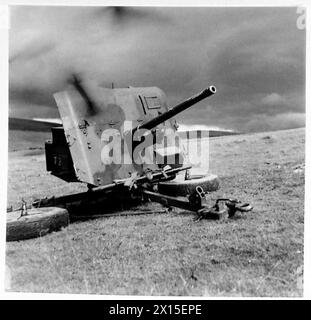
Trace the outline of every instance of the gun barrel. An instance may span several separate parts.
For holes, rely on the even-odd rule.
[[[216,87],[214,86],[209,86],[209,87],[203,90],[199,93],[191,97],[180,103],[168,111],[144,123],[138,128],[142,129],[146,129],[150,130],[155,127],[167,120],[171,118],[195,104],[208,97],[216,93]]]

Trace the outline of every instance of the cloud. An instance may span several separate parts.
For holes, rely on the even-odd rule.
[[[280,104],[284,102],[283,98],[277,93],[272,93],[267,95],[263,98],[262,99],[262,103],[265,105],[272,106]]]
[[[245,124],[246,131],[271,131],[283,129],[290,129],[305,126],[305,114],[301,113],[282,113],[274,116],[260,115],[256,116]]]
[[[165,91],[171,106],[212,84],[216,85],[217,93],[207,100],[201,102],[178,117],[179,121],[189,125],[198,124],[238,130],[253,130],[252,126],[266,128],[265,122],[270,116],[272,120],[279,114],[305,114],[305,32],[296,28],[296,8],[202,8],[120,7],[116,8],[100,7],[41,7],[19,6],[11,8],[10,53],[10,107],[15,115],[28,113],[23,105],[29,106],[28,115],[31,119],[39,113],[51,118],[58,114],[52,95],[56,91],[62,90],[72,72],[78,72],[86,77],[92,77],[102,84],[110,87],[112,81],[117,86],[159,86]],[[36,107],[46,105],[42,112]]]

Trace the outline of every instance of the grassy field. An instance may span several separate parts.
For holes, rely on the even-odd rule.
[[[11,290],[26,292],[81,293],[144,295],[265,296],[302,296],[304,204],[304,161],[305,129],[291,130],[214,138],[210,142],[210,170],[221,178],[221,189],[212,195],[212,199],[222,196],[235,197],[254,204],[254,211],[246,215],[239,214],[235,218],[225,221],[210,221],[204,220],[194,223],[192,214],[176,210],[170,213],[133,216],[112,217],[73,223],[66,229],[37,239],[7,243],[6,263],[11,273]],[[46,173],[43,149],[36,149],[36,154],[29,153],[29,146],[26,142],[23,148],[14,148],[12,138],[10,150],[9,159],[8,205],[18,206],[22,197],[28,201],[47,195],[58,195],[84,189],[80,184],[68,184]],[[35,141],[40,141],[40,137],[36,136]]]

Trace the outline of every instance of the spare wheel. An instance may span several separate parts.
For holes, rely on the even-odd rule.
[[[27,215],[21,216],[21,211],[15,211],[7,213],[6,231],[6,241],[13,241],[22,240],[43,236],[50,232],[59,230],[64,227],[68,226],[69,222],[69,215],[67,210],[62,208],[54,207],[43,207],[41,208],[36,208],[28,209]]]
[[[220,184],[219,179],[216,175],[212,174],[203,175],[198,174],[192,175],[186,180],[184,179],[184,175],[179,175],[173,180],[158,183],[158,190],[160,193],[172,196],[187,196],[195,192],[197,186],[201,186],[205,192],[210,192],[218,190]]]

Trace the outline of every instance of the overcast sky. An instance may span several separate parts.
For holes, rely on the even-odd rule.
[[[298,29],[296,8],[147,8],[67,7],[25,7],[11,7],[11,21],[9,49],[10,116],[30,118],[55,118],[59,116],[52,94],[63,89],[72,72],[78,72],[84,76],[94,78],[109,87],[113,81],[116,87],[133,86],[158,86],[165,91],[171,106],[210,85],[217,86],[217,93],[178,116],[179,122],[188,125],[204,125],[241,131],[259,131],[291,128],[305,126],[305,31]]]

